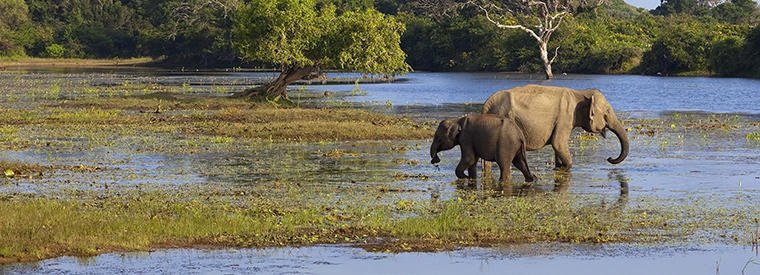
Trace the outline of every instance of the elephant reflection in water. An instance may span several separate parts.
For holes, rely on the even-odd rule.
[[[534,196],[549,193],[555,193],[563,197],[567,195],[572,182],[572,172],[565,170],[553,171],[554,185],[528,184],[521,184],[515,185],[508,183],[500,183],[496,181],[490,176],[485,176],[481,178],[480,185],[475,184],[473,180],[467,180],[461,179],[456,181],[457,190],[482,191],[480,194],[491,197],[514,196]],[[629,185],[629,178],[622,169],[610,169],[607,175],[608,180],[619,184],[620,191],[616,200],[608,210],[621,209],[628,203]]]

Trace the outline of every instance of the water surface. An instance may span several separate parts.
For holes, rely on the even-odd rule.
[[[317,246],[296,248],[242,249],[178,249],[139,253],[109,253],[90,258],[61,257],[30,264],[18,264],[0,267],[0,272],[11,274],[31,272],[65,274],[88,273],[124,273],[128,274],[151,273],[209,273],[224,274],[235,273],[282,274],[462,274],[623,274],[760,274],[760,259],[750,248],[732,247],[642,247],[622,245],[591,246],[587,245],[540,245],[493,248],[470,248],[438,253],[415,252],[395,254],[372,252],[344,246]]]

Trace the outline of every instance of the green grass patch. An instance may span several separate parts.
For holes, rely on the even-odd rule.
[[[196,97],[178,96],[174,94],[154,94],[147,97],[104,98],[67,101],[42,106],[35,110],[21,109],[8,109],[0,119],[0,124],[13,125],[39,125],[52,128],[51,132],[57,132],[56,137],[78,135],[86,139],[87,133],[98,132],[123,132],[128,128],[140,133],[153,133],[161,135],[182,133],[186,136],[213,136],[214,143],[227,143],[237,138],[279,141],[327,141],[423,139],[432,136],[432,125],[401,117],[356,109],[308,108],[294,107],[278,108],[266,103],[258,103],[237,99],[210,97]],[[62,132],[65,127],[70,133]]]
[[[494,197],[465,192],[448,201],[417,201],[401,200],[385,203],[372,202],[382,190],[378,188],[366,188],[336,196],[335,190],[304,190],[294,184],[268,186],[266,195],[261,190],[208,192],[193,194],[185,192],[131,192],[106,195],[81,193],[79,199],[63,199],[16,197],[0,198],[0,213],[4,213],[0,226],[0,262],[28,261],[64,255],[92,255],[112,251],[145,250],[164,247],[218,246],[251,247],[347,243],[388,251],[425,250],[441,250],[467,246],[487,246],[520,243],[559,242],[579,243],[656,242],[693,241],[706,235],[730,242],[749,243],[760,209],[750,204],[731,208],[704,207],[710,202],[697,201],[687,206],[679,206],[653,199],[648,202],[631,205],[604,203],[600,197],[549,193],[525,197]]]
[[[752,133],[748,133],[745,135],[745,139],[750,142],[759,143],[760,143],[760,133],[756,132],[750,132]]]

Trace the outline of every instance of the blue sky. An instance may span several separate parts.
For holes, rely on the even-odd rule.
[[[625,2],[631,5],[638,7],[642,7],[648,9],[653,9],[660,5],[660,0],[625,0]]]

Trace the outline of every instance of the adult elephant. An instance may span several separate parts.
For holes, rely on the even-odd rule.
[[[483,108],[483,113],[497,114],[503,116],[513,118],[523,131],[526,138],[526,149],[530,151],[540,149],[547,145],[552,145],[555,152],[555,167],[562,169],[569,169],[572,165],[572,160],[569,149],[569,139],[572,129],[576,127],[582,127],[586,132],[599,133],[606,138],[606,128],[617,135],[621,145],[619,157],[606,159],[613,164],[621,163],[628,155],[629,143],[625,129],[622,123],[617,117],[612,107],[601,92],[597,89],[577,90],[562,87],[535,85],[526,85],[496,92],[487,99]],[[490,162],[483,167],[490,172]]]

